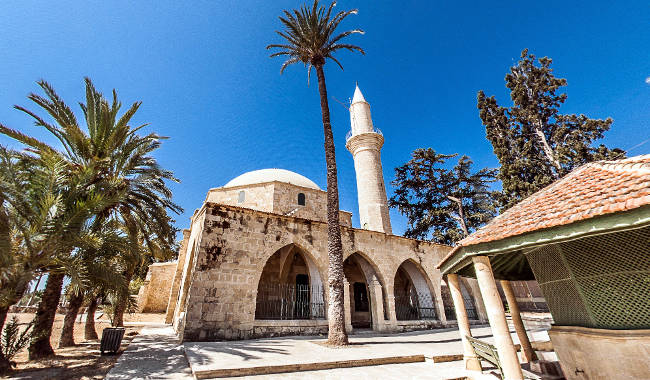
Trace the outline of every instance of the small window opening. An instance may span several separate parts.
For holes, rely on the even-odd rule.
[[[243,203],[245,200],[245,190],[244,192],[243,190],[239,192],[238,199],[238,203]]]
[[[299,193],[298,196],[298,205],[304,206],[306,203],[306,198],[304,193]]]

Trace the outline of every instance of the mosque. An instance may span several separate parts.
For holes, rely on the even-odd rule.
[[[327,334],[327,282],[328,260],[327,254],[326,191],[304,176],[283,169],[264,169],[244,173],[221,187],[210,189],[202,206],[194,212],[189,229],[183,231],[183,239],[177,262],[153,265],[139,296],[141,309],[166,307],[166,323],[172,323],[182,341],[199,341],[241,339],[286,335]],[[351,212],[339,211],[344,257],[346,330],[351,331],[365,329],[387,332],[394,332],[455,326],[455,314],[449,291],[436,265],[451,251],[452,247],[393,235],[390,220],[380,154],[384,141],[382,133],[373,126],[369,105],[357,86],[350,107],[351,129],[346,138],[346,148],[353,156],[357,182],[360,228],[352,228]],[[469,318],[477,323],[488,321],[476,280],[462,279],[461,288]]]

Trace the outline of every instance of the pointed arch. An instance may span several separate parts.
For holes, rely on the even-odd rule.
[[[403,261],[396,270],[393,289],[395,300],[396,315],[398,320],[407,320],[438,319],[436,308],[435,295],[431,282],[423,268],[413,259],[410,258]]]
[[[464,278],[461,276],[459,282],[468,319],[473,320],[479,320],[479,316],[476,307],[475,296]],[[446,282],[446,276],[441,281],[441,294],[444,306],[447,321],[448,320],[456,320],[456,317],[454,305],[449,288]]]
[[[325,304],[323,278],[314,258],[309,252],[297,244],[291,243],[283,246],[271,254],[263,263],[263,267],[259,273],[255,303],[255,319],[320,319],[325,317]]]
[[[385,281],[377,265],[364,253],[360,251],[355,251],[346,255],[344,262],[344,270],[345,276],[350,285],[350,308],[352,321],[351,322],[354,327],[371,327],[377,331],[380,327],[378,326],[388,319],[387,308],[388,302]],[[380,286],[381,292],[375,287]]]

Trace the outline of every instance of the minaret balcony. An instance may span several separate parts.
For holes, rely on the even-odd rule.
[[[359,133],[354,134],[355,135],[366,133],[376,133],[382,136],[383,136],[383,134],[381,130],[373,126],[372,131],[366,131]],[[345,139],[346,141],[347,142],[353,135],[353,131],[351,129],[346,135]]]

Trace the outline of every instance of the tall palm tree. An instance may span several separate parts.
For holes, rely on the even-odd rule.
[[[154,230],[161,240],[173,246],[176,229],[171,225],[168,210],[179,213],[183,210],[171,200],[171,192],[166,185],[167,180],[178,182],[171,172],[161,168],[151,155],[160,145],[163,138],[154,133],[143,136],[136,134],[144,125],[133,128],[129,124],[141,103],[136,101],[125,113],[118,117],[121,106],[113,89],[112,102],[107,101],[86,77],[86,102],[81,104],[86,126],[85,130],[81,128],[74,113],[57,94],[50,84],[44,81],[37,82],[46,95],[29,94],[28,98],[45,111],[56,123],[50,123],[34,112],[20,106],[14,107],[33,117],[36,125],[44,128],[54,135],[64,147],[62,152],[42,142],[16,131],[0,125],[0,132],[21,142],[39,154],[45,151],[58,152],[72,168],[88,168],[93,175],[87,185],[98,189],[98,193],[116,200],[95,214],[94,223],[90,225],[91,232],[100,228],[104,220],[112,217],[132,220],[137,229]],[[29,347],[30,359],[53,355],[49,339],[55,314],[62,288],[64,272],[52,272],[48,278],[43,298],[36,316],[33,336]]]
[[[328,274],[329,302],[328,314],[329,324],[328,342],[333,345],[346,345],[348,340],[345,330],[343,281],[344,277],[342,247],[339,217],[339,201],[335,149],[331,127],[324,70],[323,66],[329,58],[343,69],[342,65],[333,54],[340,50],[356,51],[365,54],[361,47],[340,42],[346,37],[363,31],[356,29],[337,34],[336,28],[349,15],[356,14],[358,10],[341,11],[332,16],[335,1],[329,7],[319,6],[318,0],[314,0],[312,7],[305,5],[294,11],[284,11],[284,17],[278,17],[286,29],[277,32],[287,43],[267,45],[267,49],[281,49],[269,56],[287,56],[286,60],[281,67],[281,74],[290,64],[301,63],[308,67],[308,77],[314,67],[317,73],[324,134],[324,143],[327,171],[327,208],[329,275]]]

